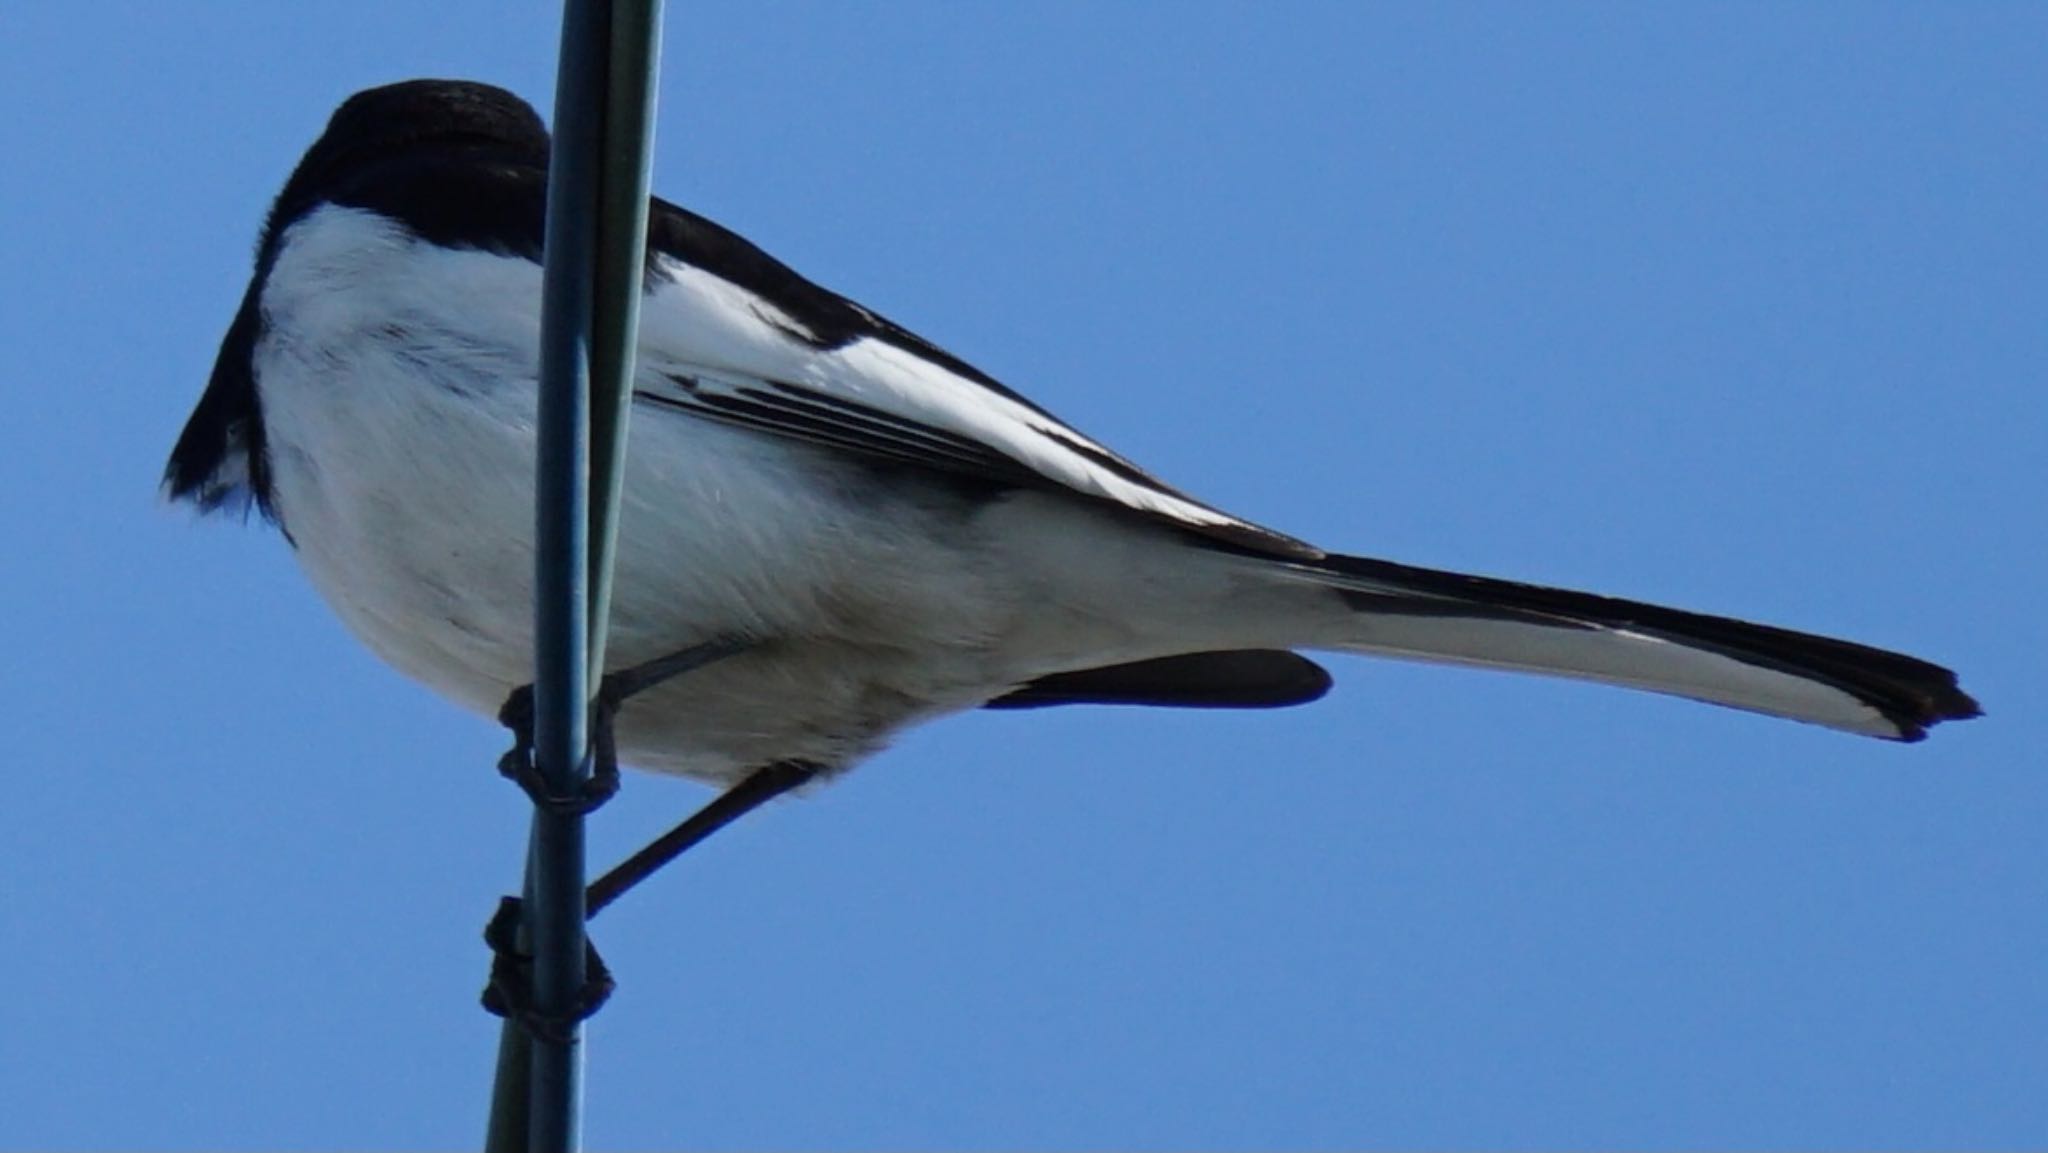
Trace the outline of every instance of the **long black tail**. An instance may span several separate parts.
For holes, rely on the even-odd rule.
[[[1353,557],[1334,556],[1315,562],[1288,564],[1295,572],[1335,589],[1356,612],[1350,630],[1328,647],[1415,659],[1544,673],[1635,687],[1902,741],[1920,740],[1934,723],[1978,716],[1981,710],[1946,668],[1906,655],[1830,638],[1605,596]]]

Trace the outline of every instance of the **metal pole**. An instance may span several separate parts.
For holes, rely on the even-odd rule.
[[[654,0],[566,0],[558,72],[545,237],[536,487],[535,756],[550,791],[570,795],[589,774],[589,710],[595,669],[602,669],[604,630],[642,272],[659,4]],[[574,1014],[585,982],[584,823],[582,816],[536,808],[530,840],[522,932],[534,955],[533,1008],[544,1016],[565,1020]],[[533,1037],[515,1020],[503,1028],[487,1149],[566,1153],[581,1147],[581,1028],[555,1039]]]
[[[611,12],[609,85],[603,140],[592,356],[590,538],[590,667],[603,670],[623,469],[646,243],[662,10],[660,0],[618,0]]]

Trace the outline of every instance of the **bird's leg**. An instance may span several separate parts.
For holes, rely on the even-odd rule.
[[[816,765],[799,761],[782,761],[757,769],[670,830],[601,876],[586,889],[586,914],[592,917],[649,876],[726,825],[772,799],[814,779],[820,770]]]
[[[732,821],[772,799],[815,778],[820,769],[803,761],[784,761],[758,769],[660,837],[594,881],[586,890],[586,917],[592,917],[643,880]],[[490,980],[481,998],[485,1009],[499,1016],[516,1016],[534,1034],[544,1039],[566,1039],[570,1025],[593,1014],[611,994],[615,983],[601,958],[586,939],[586,982],[576,1010],[567,1021],[542,1016],[531,1010],[531,956],[520,943],[521,901],[506,896],[483,934],[494,954]]]
[[[499,772],[520,785],[540,808],[583,815],[600,806],[617,791],[619,780],[614,722],[620,706],[637,694],[744,649],[745,642],[720,638],[604,676],[592,705],[591,734],[592,773],[567,795],[552,791],[535,762],[532,685],[513,690],[502,707],[498,717],[514,734],[515,746],[500,759]],[[541,1014],[532,1008],[532,957],[521,942],[522,901],[515,897],[505,897],[483,933],[494,954],[490,978],[482,999],[485,1008],[498,1016],[516,1017],[537,1038],[559,1042],[567,1040],[574,1025],[597,1011],[612,992],[615,983],[601,958],[586,937],[585,982],[575,1009],[563,1019]],[[734,809],[661,859],[667,860],[770,795]],[[638,875],[643,876],[662,863],[656,860]],[[706,809],[707,814],[727,798],[722,797]],[[628,864],[649,854],[645,849]]]
[[[591,726],[592,770],[588,777],[568,795],[554,792],[539,770],[535,759],[533,686],[529,683],[510,692],[497,717],[514,735],[514,746],[499,760],[499,772],[519,785],[538,806],[561,813],[588,814],[610,799],[619,787],[614,721],[619,708],[634,695],[742,650],[746,642],[722,637],[604,676],[592,705]]]

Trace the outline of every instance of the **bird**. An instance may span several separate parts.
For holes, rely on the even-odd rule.
[[[853,300],[812,282],[739,235],[674,203],[651,199],[607,667],[705,666],[645,682],[615,703],[616,756],[630,766],[753,793],[732,807],[855,767],[910,727],[961,710],[1095,704],[1275,709],[1321,698],[1332,676],[1303,651],[1376,656],[1573,678],[1671,695],[1892,741],[1920,741],[1933,725],[1981,713],[1948,668],[1858,643],[1641,602],[1338,553],[1228,513],[1166,483],[962,359]],[[252,511],[281,530],[311,584],[353,634],[392,666],[472,710],[494,712],[533,677],[534,486],[544,205],[551,137],[536,111],[508,90],[464,80],[412,80],[361,91],[343,102],[285,182],[262,225],[251,278],[164,473],[167,498],[208,511]]]

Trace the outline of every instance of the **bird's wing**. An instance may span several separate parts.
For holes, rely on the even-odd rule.
[[[971,366],[869,310],[808,282],[728,230],[657,200],[650,233],[648,292],[643,301],[636,393],[640,402],[882,460],[1010,485],[1059,489],[1122,507],[1187,531],[1267,554],[1311,560],[1322,553],[1306,544],[1208,506],[1170,487]]]

